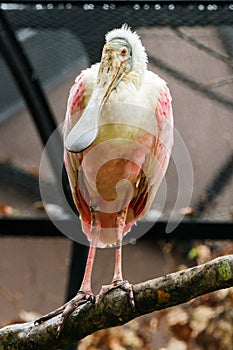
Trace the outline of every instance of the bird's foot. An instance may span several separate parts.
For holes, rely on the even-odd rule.
[[[57,336],[59,336],[64,327],[65,323],[65,322],[68,317],[75,309],[89,301],[93,303],[95,302],[95,297],[92,293],[82,292],[84,291],[79,291],[76,296],[63,305],[57,309],[43,316],[35,321],[35,325],[41,324],[46,321],[60,314],[62,315],[59,322],[57,330],[58,334]]]
[[[102,286],[102,287],[99,294],[96,297],[96,305],[99,305],[102,301],[105,295],[110,291],[114,289],[119,288],[126,292],[128,295],[129,301],[132,308],[134,309],[135,307],[134,295],[133,290],[133,285],[131,284],[126,280],[116,280],[118,281],[113,281],[112,284]]]

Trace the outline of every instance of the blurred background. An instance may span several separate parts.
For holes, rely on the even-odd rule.
[[[194,178],[191,202],[177,210],[177,215],[185,215],[184,220],[192,223],[203,222],[231,224],[233,219],[233,179],[232,175],[233,147],[232,135],[233,127],[232,113],[233,105],[233,46],[232,5],[177,5],[152,2],[123,5],[116,3],[51,3],[41,1],[40,4],[1,4],[1,13],[7,20],[11,29],[24,51],[44,91],[57,125],[64,120],[68,95],[75,78],[85,68],[99,61],[105,33],[127,22],[140,36],[149,56],[149,69],[158,74],[167,81],[172,95],[176,130],[184,141],[191,158]],[[33,315],[48,312],[64,302],[68,283],[73,243],[65,237],[32,237],[38,220],[47,216],[39,191],[39,181],[40,161],[44,146],[38,131],[15,80],[0,51],[0,261],[0,326],[11,322],[30,319]],[[224,313],[233,302],[232,290],[204,298],[189,307],[196,308],[196,323],[190,320],[190,311],[180,307],[179,312],[157,313],[125,328],[102,332],[99,336],[93,336],[79,345],[79,349],[216,349],[232,349],[232,326],[233,316]],[[184,241],[157,241],[155,224],[151,235],[124,247],[123,271],[126,278],[135,283],[202,262],[219,255],[232,253],[232,241],[193,241],[189,231]],[[155,201],[147,218],[151,223],[158,219],[167,222],[175,203],[178,189],[178,181],[176,165],[172,159],[166,176],[167,194],[164,209]],[[110,283],[113,269],[113,250],[98,250],[93,276],[94,292],[98,292],[102,284]],[[10,235],[4,233],[4,222],[17,219],[30,221],[30,235],[15,236],[13,223]],[[223,348],[216,342],[223,337],[220,329],[215,345],[209,347],[220,318],[229,331]],[[55,203],[46,203],[46,208],[54,219],[67,218],[64,210]],[[207,321],[199,330],[196,325],[203,317]],[[48,181],[50,174],[43,171],[43,180]],[[219,312],[219,301],[223,307]],[[143,324],[145,331],[140,333]]]

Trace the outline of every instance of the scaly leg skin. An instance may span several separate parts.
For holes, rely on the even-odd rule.
[[[120,287],[118,288],[120,288],[128,294],[130,304],[134,310],[135,306],[133,290],[133,286],[127,280],[123,280],[122,273],[122,244],[123,232],[125,224],[127,212],[127,208],[126,208],[119,213],[117,217],[117,223],[116,221],[117,229],[117,243],[115,261],[115,267],[113,279],[111,284],[102,286],[100,292],[96,297],[96,305],[100,304],[106,294],[113,289]]]
[[[95,302],[95,297],[92,292],[91,285],[91,277],[95,255],[97,243],[98,243],[100,226],[99,227],[99,222],[97,222],[95,213],[93,211],[92,216],[92,226],[91,230],[92,236],[87,261],[84,275],[81,287],[76,296],[62,306],[55,310],[43,316],[39,319],[35,321],[35,325],[40,324],[60,314],[62,315],[59,322],[57,330],[58,334],[57,337],[59,336],[63,328],[64,328],[65,322],[69,315],[77,308],[81,305],[86,303],[88,301]]]
[[[57,337],[59,336],[63,328],[64,328],[65,322],[67,318],[76,308],[90,300],[93,304],[95,299],[95,298],[93,294],[92,293],[88,293],[80,290],[76,295],[76,296],[59,308],[43,316],[39,319],[35,321],[35,325],[41,324],[46,321],[60,314],[62,315],[58,325],[57,332]]]

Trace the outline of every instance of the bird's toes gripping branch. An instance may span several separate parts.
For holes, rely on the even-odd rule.
[[[126,280],[122,280],[118,281],[114,281],[109,285],[103,285],[99,293],[96,297],[96,305],[99,305],[102,301],[105,295],[109,292],[114,289],[119,288],[124,291],[128,294],[129,302],[133,310],[135,309],[135,303],[134,298],[133,285],[131,284]]]
[[[95,301],[95,296],[91,293],[87,293],[80,291],[79,291],[76,296],[66,303],[57,309],[43,316],[35,321],[35,325],[37,325],[41,324],[50,319],[56,316],[61,314],[61,317],[58,324],[57,331],[57,337],[59,336],[64,327],[65,323],[66,320],[73,311],[81,305],[82,305],[89,301],[93,303],[94,305]]]

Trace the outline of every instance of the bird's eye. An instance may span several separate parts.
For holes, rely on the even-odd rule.
[[[122,47],[121,50],[121,54],[122,56],[126,56],[128,52],[128,49],[126,47]]]

